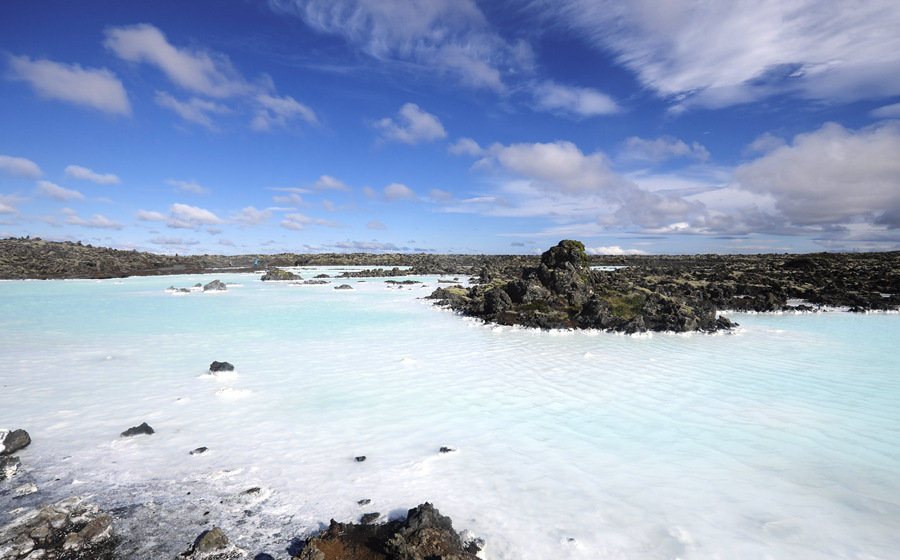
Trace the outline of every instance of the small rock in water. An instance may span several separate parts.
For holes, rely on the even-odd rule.
[[[129,437],[137,435],[149,435],[155,433],[155,430],[151,427],[144,421],[140,426],[132,427],[121,433],[121,437]]]
[[[38,490],[35,484],[31,483],[21,485],[14,490],[15,498],[20,498],[37,492]]]
[[[351,286],[347,284],[343,284],[334,288],[336,290],[351,290],[355,289]]]
[[[2,481],[13,476],[17,471],[20,461],[18,457],[4,456],[0,456],[0,481]]]
[[[208,447],[199,447],[189,452],[190,455],[197,455],[202,454],[208,451]]]
[[[366,525],[374,523],[380,516],[382,514],[376,512],[369,513],[363,514],[361,518],[360,523]]]
[[[445,453],[449,453],[454,452],[457,450],[454,448],[443,446],[442,446],[439,450],[440,453],[444,454]]]
[[[234,366],[228,362],[213,361],[209,367],[209,371],[213,373],[223,371],[234,371]]]
[[[371,499],[360,499],[362,500],[358,500],[357,503],[360,507],[361,506],[367,505],[371,503]]]
[[[199,537],[195,545],[194,550],[202,554],[208,554],[227,547],[228,543],[228,537],[217,527],[213,527],[213,529],[205,532]]]
[[[226,285],[219,280],[217,279],[203,286],[203,292],[212,291],[226,291],[227,289]]]
[[[28,433],[24,430],[20,429],[10,431],[4,430],[0,430],[0,456],[6,456],[11,455],[17,451],[26,447],[31,443],[31,439]]]
[[[256,494],[260,493],[261,489],[260,487],[253,487],[244,491],[243,493],[248,495],[252,494]]]
[[[354,459],[358,462],[362,462],[366,460],[366,456],[358,456]]]

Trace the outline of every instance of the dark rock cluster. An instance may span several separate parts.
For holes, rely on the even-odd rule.
[[[453,528],[451,519],[442,515],[428,502],[408,511],[407,517],[404,521],[396,520],[381,524],[372,524],[379,514],[366,514],[360,524],[331,522],[329,528],[317,536],[308,538],[301,552],[293,560],[477,560],[476,554],[480,549],[481,542],[465,542]]]
[[[31,438],[27,431],[21,429],[11,430],[0,430],[0,481],[7,479],[16,474],[21,463],[20,459],[13,454],[28,446],[31,442]]]
[[[700,298],[665,295],[634,284],[618,284],[607,282],[602,271],[592,270],[582,242],[564,240],[541,255],[539,266],[503,271],[483,270],[480,275],[481,283],[470,288],[439,288],[429,297],[467,315],[476,316],[493,323],[543,328],[588,328],[631,333],[649,331],[713,331],[732,328],[731,322],[724,318],[717,318],[716,307]]]

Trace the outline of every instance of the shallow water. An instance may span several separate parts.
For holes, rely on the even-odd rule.
[[[174,295],[164,289],[212,281],[208,275],[94,281],[0,282],[0,428],[26,428],[35,442],[21,454],[22,472],[0,486],[0,524],[20,505],[80,492],[109,507],[150,509],[164,515],[163,532],[213,521],[249,552],[289,558],[285,540],[310,534],[331,518],[355,522],[365,510],[395,517],[428,500],[462,529],[486,540],[483,559],[601,558],[892,558],[900,548],[900,361],[900,315],[839,313],[766,315],[728,314],[743,327],[734,335],[646,335],[552,332],[489,327],[418,300],[438,286],[435,278],[424,279],[430,287],[390,288],[379,279],[339,280],[325,287],[258,282],[259,275],[216,275],[232,285],[226,293]],[[118,433],[146,420],[157,433],[123,440]],[[25,499],[12,500],[12,487],[32,479],[41,491]],[[213,359],[236,365],[235,375],[215,377],[206,372]],[[187,452],[202,445],[211,451],[193,457]],[[263,489],[251,497],[239,493],[255,485]],[[355,290],[333,290],[344,282]],[[458,451],[440,455],[441,445]],[[304,279],[322,272],[303,270]]]

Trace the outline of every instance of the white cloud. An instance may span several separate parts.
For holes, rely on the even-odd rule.
[[[290,193],[289,195],[283,196],[274,196],[273,201],[277,204],[291,205],[298,206],[303,206],[308,205],[299,194],[295,193]]]
[[[445,202],[449,201],[453,199],[453,194],[449,192],[443,191],[439,189],[432,189],[429,194],[431,199],[440,202]]]
[[[6,195],[0,194],[0,214],[17,214],[18,212],[16,205],[22,201],[19,198],[11,195]]]
[[[295,224],[306,226],[307,225],[315,225],[329,227],[341,227],[341,225],[337,222],[320,219],[315,219],[299,213],[285,214],[286,221],[289,221]],[[283,227],[285,225],[283,221],[282,223]]]
[[[179,191],[188,192],[196,194],[207,195],[211,193],[210,189],[202,187],[195,181],[185,181],[169,179],[164,182],[169,185],[177,187]]]
[[[592,255],[644,255],[649,254],[645,251],[637,249],[623,249],[619,246],[603,246],[605,247],[585,248],[585,252]]]
[[[900,103],[896,103],[894,104],[888,105],[880,107],[870,112],[870,116],[883,119],[889,119],[900,118]]]
[[[269,210],[259,210],[252,206],[249,206],[242,209],[240,214],[235,214],[232,219],[235,221],[243,223],[247,225],[254,226],[259,225],[269,220],[271,213]]]
[[[341,181],[329,175],[322,175],[319,179],[313,186],[314,189],[319,191],[324,190],[338,190],[348,192],[352,190],[351,188]]]
[[[121,182],[120,178],[113,174],[102,174],[96,173],[90,169],[75,165],[70,165],[65,168],[65,173],[73,178],[87,180],[91,181],[98,184],[120,184]]]
[[[85,197],[78,191],[61,187],[51,182],[43,180],[36,181],[38,186],[36,191],[38,195],[56,200],[63,201],[84,200]]]
[[[447,137],[447,133],[437,117],[421,110],[416,104],[406,103],[401,107],[395,120],[391,118],[385,118],[374,123],[375,128],[382,131],[380,139],[387,141],[394,141],[413,145],[422,142],[428,142]]]
[[[372,220],[366,224],[367,229],[378,230],[386,230],[387,226],[381,222],[377,220]]]
[[[143,221],[166,221],[167,217],[163,214],[158,212],[152,211],[139,210],[136,215],[137,219]]]
[[[557,112],[578,117],[590,117],[602,115],[616,114],[620,109],[614,100],[607,95],[590,88],[571,86],[565,86],[548,81],[533,86],[532,93],[534,97],[535,109],[544,111]]]
[[[377,197],[377,194],[375,190],[369,186],[364,186],[362,190],[364,195],[368,198],[373,199]]]
[[[533,55],[525,42],[508,43],[492,30],[474,0],[268,0],[274,10],[294,15],[316,30],[343,37],[348,43],[384,63],[402,63],[405,69],[411,66],[420,71],[433,71],[454,76],[465,86],[504,91],[503,74],[512,74],[531,68]]]
[[[179,101],[169,94],[161,91],[156,91],[155,102],[160,106],[172,110],[184,119],[201,125],[212,131],[217,131],[218,127],[214,123],[210,114],[227,114],[231,112],[229,108],[222,104],[211,101],[200,99],[195,97],[186,102]]]
[[[451,154],[458,155],[480,156],[484,154],[484,150],[473,139],[464,137],[459,139],[447,149]]]
[[[700,0],[675,0],[663,3],[646,0],[624,3],[613,0],[563,0],[553,3],[535,3],[547,16],[562,22],[602,50],[615,53],[618,61],[636,73],[642,84],[675,101],[715,108],[756,100],[776,93],[797,93],[805,98],[843,101],[900,95],[900,10],[900,4],[892,0],[863,0],[856,2],[809,0],[760,0],[756,2],[707,2]]]
[[[196,244],[197,242],[186,241],[179,237],[168,237],[158,236],[150,239],[150,243],[159,245],[174,246],[180,246],[188,244]]]
[[[85,220],[79,217],[76,212],[75,212],[70,209],[66,209],[63,213],[69,216],[63,222],[70,225],[76,225],[93,228],[102,229],[111,229],[120,230],[124,228],[124,225],[99,214],[94,214],[90,220]]]
[[[40,95],[45,98],[64,101],[97,109],[107,113],[131,115],[131,107],[123,85],[113,73],[106,69],[84,68],[77,64],[69,65],[44,59],[32,61],[28,56],[10,56],[11,79],[26,82]]]
[[[275,127],[286,128],[291,120],[299,118],[312,125],[318,125],[319,121],[312,109],[289,96],[279,97],[265,93],[261,93],[254,98],[259,105],[256,115],[251,123],[252,129],[260,131],[268,131]]]
[[[212,212],[208,210],[179,203],[175,203],[170,206],[170,211],[172,218],[169,222],[170,227],[184,227],[191,228],[200,225],[213,225],[224,224],[225,221],[218,217]]]
[[[0,169],[8,175],[15,177],[32,178],[36,178],[41,177],[42,173],[38,165],[31,161],[25,158],[2,155],[0,155]]]
[[[121,58],[130,62],[151,64],[162,70],[171,81],[187,90],[212,97],[224,98],[247,93],[252,89],[233,67],[228,57],[221,54],[208,52],[196,49],[180,49],[170,44],[165,35],[157,27],[147,24],[108,28],[106,31],[105,46]]]
[[[900,227],[900,145],[900,121],[888,121],[857,131],[850,130],[830,122],[815,132],[796,135],[792,143],[773,150],[756,160],[740,166],[735,172],[735,181],[742,190],[772,196],[779,213],[792,224],[803,226],[825,226],[844,223],[861,218],[894,228]]]
[[[219,243],[220,245],[229,246],[235,246],[235,242],[222,238],[219,239]]]
[[[383,194],[385,200],[389,202],[406,199],[415,199],[416,197],[415,193],[407,186],[399,183],[393,183],[385,187]]]
[[[334,247],[342,249],[348,249],[360,251],[388,251],[393,252],[402,250],[401,248],[392,243],[382,243],[375,241],[370,242],[356,241],[347,241],[343,242],[334,243]]]
[[[689,145],[682,140],[668,136],[664,136],[652,140],[635,137],[630,137],[625,140],[622,156],[625,159],[640,160],[658,163],[668,159],[685,157],[704,162],[710,157],[707,149],[696,141]]]

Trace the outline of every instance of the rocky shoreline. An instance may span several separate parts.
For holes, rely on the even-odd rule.
[[[521,255],[444,255],[422,254],[294,254],[222,256],[218,255],[174,256],[116,250],[77,243],[8,238],[0,240],[0,279],[108,278],[129,276],[237,272],[260,272],[263,280],[296,280],[296,276],[282,268],[308,266],[365,266],[369,269],[342,272],[339,278],[390,278],[421,275],[472,276],[473,287],[450,286],[437,289],[431,299],[460,313],[494,323],[552,329],[586,328],[631,333],[650,331],[711,332],[732,328],[730,322],[718,314],[725,311],[754,312],[814,311],[824,307],[841,307],[855,312],[897,310],[900,306],[900,252],[730,255],[624,256],[588,256],[581,242],[566,239],[540,256]]]
[[[99,506],[92,494],[109,494],[109,489],[93,488],[78,495],[55,496],[50,503],[38,502],[56,494],[48,487],[39,489],[31,482],[22,483],[18,470],[20,458],[11,454],[23,451],[24,463],[28,464],[27,449],[32,439],[25,430],[0,430],[0,461],[5,466],[0,472],[0,498],[11,498],[0,518],[0,558],[8,560],[96,560],[175,558],[194,560],[229,560],[234,559],[275,560],[274,556],[265,550],[287,554],[292,560],[415,560],[475,560],[484,543],[481,539],[465,538],[453,528],[452,521],[427,502],[408,510],[405,516],[388,518],[374,511],[362,514],[358,523],[319,522],[320,530],[298,537],[291,532],[275,532],[280,538],[261,539],[256,534],[254,551],[239,546],[246,538],[230,539],[227,532],[240,531],[239,537],[246,537],[242,518],[264,514],[249,508],[263,504],[270,491],[252,487],[231,495],[221,494],[185,504],[180,513],[170,505],[161,509],[155,500],[146,501],[146,491],[140,491],[131,499],[119,489],[114,491],[126,504]],[[121,432],[121,437],[151,437],[155,430],[144,423]],[[370,509],[370,500],[359,500],[360,508]],[[230,528],[223,529],[214,520],[227,521]],[[168,483],[162,492],[179,492]],[[174,522],[179,527],[173,532],[164,528]],[[28,465],[26,479],[38,465]],[[201,513],[197,507],[215,510]],[[205,452],[204,447],[190,453]],[[223,367],[231,364],[214,362]],[[203,520],[190,522],[187,518]]]

